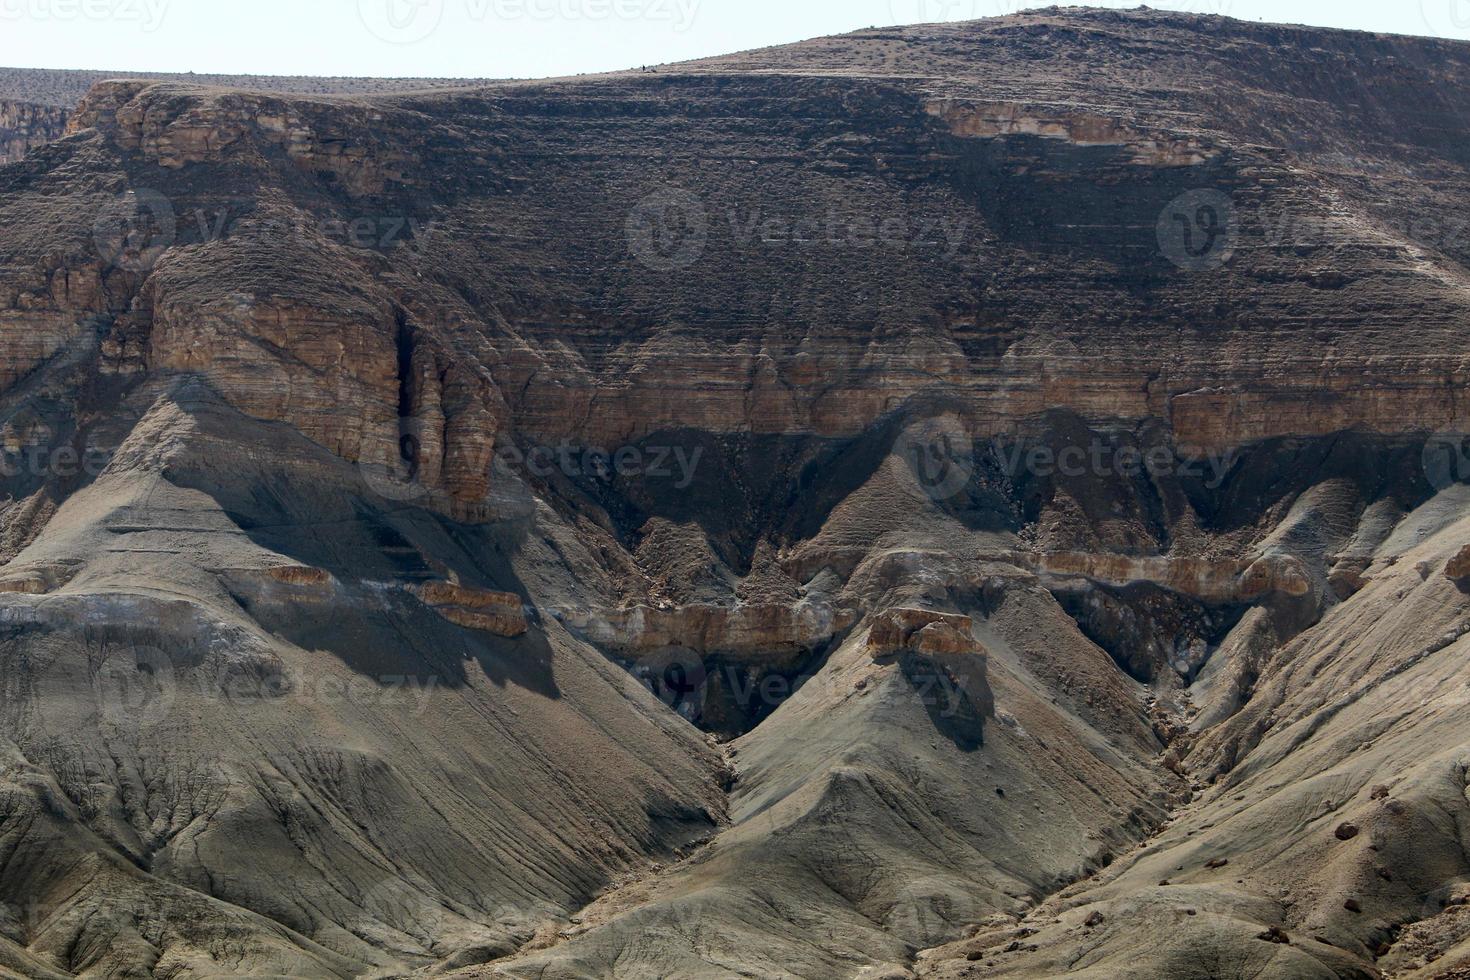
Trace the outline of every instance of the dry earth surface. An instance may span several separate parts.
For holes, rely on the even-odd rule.
[[[369,977],[682,978],[1451,978],[1470,976],[1470,491],[1470,45],[1135,11],[1047,11],[964,24],[876,30],[677,66],[579,79],[362,94],[359,84],[113,80],[0,72],[0,126],[16,132],[0,193],[0,976],[47,978]]]

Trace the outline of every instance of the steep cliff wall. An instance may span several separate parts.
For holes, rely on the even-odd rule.
[[[1470,67],[1460,46],[1319,32],[1305,49],[1290,30],[1100,14],[1078,21],[1044,15],[974,27],[861,33],[842,40],[849,66],[892,54],[880,69],[827,69],[824,43],[646,74],[340,103],[129,82],[98,87],[74,116],[78,153],[110,152],[170,210],[169,249],[159,249],[146,302],[176,319],[229,293],[261,295],[274,280],[237,271],[227,288],[203,270],[258,246],[227,234],[234,223],[262,220],[259,188],[281,187],[267,221],[301,229],[273,247],[315,265],[324,229],[339,279],[376,294],[377,316],[406,321],[406,332],[478,371],[499,430],[542,441],[617,444],[672,428],[849,438],[919,397],[951,398],[973,436],[1009,433],[1059,407],[1106,425],[1162,419],[1183,454],[1222,453],[1265,439],[1361,430],[1403,435],[1470,428],[1462,399],[1467,208],[1462,150],[1441,133],[1467,110],[1453,94]],[[1329,92],[1319,79],[1355,61],[1384,66],[1371,86],[1360,70]],[[1333,108],[1284,133],[1281,118],[1322,100]],[[1143,60],[1128,28],[1149,23],[1161,45]],[[1083,83],[1067,66],[1066,51],[1085,51],[1094,67]],[[937,77],[900,72],[906,58],[925,59]],[[393,415],[397,396],[383,389],[378,412]]]
[[[109,72],[78,70],[22,69],[0,67],[0,163],[14,162],[24,156],[27,150],[63,136],[68,114],[95,84],[119,77],[181,82],[206,86],[220,86],[270,92],[291,92],[307,94],[383,93],[459,87],[485,83],[486,79],[398,78],[273,76],[162,73],[154,72]]]
[[[55,138],[0,171],[0,623],[0,805],[0,969],[36,976],[243,975],[912,976],[1121,974],[1374,977],[1376,959],[1452,951],[1470,810],[1464,794],[1470,414],[1470,45],[1140,12],[1048,10],[969,24],[878,30],[641,73],[372,96],[252,91],[146,79],[97,82]]]
[[[65,131],[68,112],[63,108],[30,104],[0,99],[0,163],[14,162],[22,158],[29,149],[60,137]]]

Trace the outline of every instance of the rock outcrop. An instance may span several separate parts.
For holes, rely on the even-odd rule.
[[[1457,582],[1470,580],[1470,546],[1456,553],[1446,564],[1444,573],[1447,578]]]
[[[29,150],[60,138],[67,130],[72,111],[95,85],[114,79],[117,75],[96,71],[0,68],[0,164],[19,161]],[[303,94],[381,93],[474,85],[475,79],[304,77],[150,73],[135,71],[127,77],[180,82],[187,84]]]
[[[967,616],[941,613],[924,610],[899,608],[886,610],[875,617],[869,628],[867,646],[874,659],[889,657],[909,649],[927,652],[969,652],[981,656],[982,650],[970,636],[974,622]]]
[[[972,23],[875,30],[645,72],[386,94],[165,79],[90,80],[85,99],[31,95],[29,150],[0,169],[0,894],[0,972],[39,976],[803,976],[1128,975],[1370,976],[1423,954],[1464,959],[1448,905],[1466,879],[1465,636],[1470,635],[1469,292],[1469,45],[1134,11],[1044,11]]]
[[[0,165],[17,161],[23,158],[30,149],[58,138],[65,132],[68,115],[66,109],[58,107],[32,104],[0,98]]]
[[[512,593],[473,589],[446,582],[429,582],[412,589],[413,593],[443,618],[454,624],[507,637],[517,637],[527,632],[528,628],[521,597]]]

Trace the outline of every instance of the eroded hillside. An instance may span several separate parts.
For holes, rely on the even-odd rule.
[[[0,968],[19,976],[936,976],[1453,977],[1470,940],[1465,643],[1470,632],[1466,257],[1469,46],[1142,12],[1046,11],[968,24],[877,30],[649,72],[368,97],[283,94],[133,79],[93,86],[59,139],[0,169],[0,355],[8,500],[0,514],[0,856]]]

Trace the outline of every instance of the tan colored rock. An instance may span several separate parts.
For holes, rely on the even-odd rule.
[[[1187,556],[1135,556],[1102,552],[1069,552],[1054,551],[1017,555],[1018,559],[1044,576],[1078,576],[1103,584],[1118,587],[1147,582],[1187,595],[1216,600],[1227,600],[1239,593],[1239,577],[1248,566],[1242,560]]]
[[[41,363],[83,337],[76,315],[38,310],[12,311],[0,310],[0,390],[9,388]]]
[[[24,576],[0,579],[0,593],[15,593],[35,595],[45,594],[49,589],[48,583],[40,577]]]
[[[1086,111],[1049,111],[1012,103],[981,103],[967,104],[943,102],[925,105],[926,112],[943,120],[956,135],[969,138],[990,138],[1025,135],[1064,140],[1080,146],[1121,146],[1131,151],[1133,164],[1156,166],[1191,166],[1203,163],[1219,155],[1219,149],[1207,146],[1196,136],[1164,133],[1144,133],[1117,118]]]
[[[1256,560],[1241,574],[1240,593],[1242,598],[1253,598],[1273,592],[1293,597],[1304,596],[1311,591],[1312,584],[1310,576],[1301,560],[1288,555],[1269,555]]]
[[[412,182],[413,158],[395,148],[379,147],[374,153],[342,136],[322,132],[292,104],[262,92],[212,91],[206,99],[193,102],[142,98],[153,85],[145,81],[121,81],[96,85],[79,105],[68,125],[69,132],[95,126],[106,130],[122,149],[136,152],[162,168],[176,170],[193,164],[221,160],[253,140],[275,145],[305,170],[332,177],[353,194],[382,194],[389,181]],[[358,115],[344,105],[346,115]]]
[[[888,609],[875,617],[870,627],[867,643],[869,652],[876,659],[925,644],[935,651],[951,646],[963,651],[974,623],[969,616],[909,608]],[[919,636],[931,627],[937,627],[921,640]],[[975,646],[974,641],[969,640],[970,647]]]
[[[506,637],[517,637],[528,631],[528,626],[521,597],[516,594],[469,588],[445,581],[434,581],[411,587],[410,591],[442,617],[457,625]]]
[[[291,585],[322,586],[330,584],[333,580],[331,574],[324,569],[300,565],[284,565],[273,567],[267,570],[267,574],[276,581]]]
[[[1115,587],[1147,582],[1186,595],[1211,601],[1241,601],[1276,592],[1295,597],[1307,594],[1311,587],[1311,579],[1301,561],[1293,556],[1271,555],[1253,561],[1199,556],[1133,556],[1107,552],[1048,552],[1017,555],[1018,560],[1045,576],[1059,577],[1076,576]]]
[[[302,605],[319,606],[336,601],[340,597],[336,579],[325,569],[297,564],[287,564],[258,568],[225,569],[221,574],[222,581],[235,595],[247,597],[250,601],[271,605],[297,606]]]
[[[1464,806],[1453,764],[1463,599],[1413,577],[1439,545],[1386,546],[1408,479],[1351,554],[1383,556],[1375,584],[1341,604],[1273,601],[1311,593],[1380,480],[1371,435],[1394,435],[1394,473],[1423,433],[1466,425],[1468,309],[1458,251],[1405,228],[1422,215],[1465,216],[1461,120],[1432,110],[1470,79],[1470,61],[1451,44],[1138,13],[1049,11],[969,24],[894,28],[648,73],[372,99],[289,98],[153,82],[102,85],[78,112],[72,140],[6,170],[0,188],[6,238],[0,277],[0,383],[41,395],[56,418],[23,412],[3,432],[9,446],[92,436],[127,440],[99,493],[53,484],[4,511],[6,538],[86,555],[90,595],[6,600],[6,614],[49,609],[78,701],[3,714],[24,847],[11,867],[63,844],[63,866],[209,888],[218,908],[148,911],[147,937],[109,929],[71,897],[38,950],[73,972],[104,975],[193,960],[176,927],[234,955],[237,936],[304,928],[351,962],[241,961],[239,973],[439,972],[515,954],[514,973],[658,975],[672,961],[700,971],[821,977],[930,968],[920,951],[989,914],[1055,901],[1009,939],[1007,973],[1055,977],[1082,961],[1167,977],[1205,956],[1229,963],[1278,914],[1300,948],[1246,951],[1290,973],[1371,973],[1362,947],[1316,949],[1310,898],[1335,895],[1331,835],[1301,819],[1302,789],[1325,772],[1394,773],[1399,798],[1374,808],[1373,838],[1449,869],[1463,856],[1404,818]],[[456,584],[479,556],[509,572],[615,658],[677,668],[643,675],[693,721],[703,662],[754,664],[737,682],[812,664],[825,677],[761,698],[750,736],[718,753],[554,625],[535,641],[549,661],[465,680],[413,717],[279,696],[285,662],[374,687],[376,664],[413,663],[411,625],[426,616],[506,636],[528,630],[525,598]],[[1092,472],[1051,483],[1039,472],[977,473],[981,508],[913,493],[884,439],[934,398],[977,439],[1146,435],[1183,452],[1248,451],[1230,486]],[[604,483],[525,488],[528,518],[467,530],[402,512],[421,505],[469,515],[492,490],[484,457],[501,434],[521,445],[687,438],[715,458],[695,489]],[[91,657],[74,613],[104,612],[125,639],[170,607],[181,703],[158,736],[85,729]],[[1173,188],[1220,186],[1249,217],[1324,219],[1309,235],[1249,244],[1211,271],[1184,271],[1161,253]],[[310,651],[286,635],[363,614],[360,594],[260,546],[293,547],[293,532],[375,571],[419,560],[437,578]],[[147,270],[99,269],[89,256],[98,206],[129,188],[154,188],[178,209],[177,238]],[[939,234],[941,219],[972,219],[952,244],[730,243],[729,218],[823,223],[832,206]],[[675,273],[650,267],[625,234],[648,194],[681,185],[711,220],[705,251]],[[347,248],[322,235],[212,238],[193,219],[239,205],[246,233],[272,219],[418,218],[412,239]],[[1001,721],[981,737],[993,704],[975,624],[963,616],[879,607],[866,635],[816,658],[852,621],[835,601],[920,604],[945,592],[1007,646]],[[1111,655],[1135,638],[1163,636],[1212,700],[1196,717],[1170,681],[1151,708]],[[1349,472],[1323,509],[1302,495],[1289,438],[1340,434]],[[248,667],[279,704],[190,702],[199,655]],[[645,891],[557,936],[599,891],[709,834],[709,854],[650,874]],[[221,393],[234,437],[209,441],[204,412],[138,413],[184,378]],[[1261,874],[1168,890],[1189,912],[1129,892],[1221,853]],[[1107,929],[1074,943],[1072,883],[1107,888]],[[790,549],[787,575],[734,585],[762,533]],[[380,493],[347,461],[402,467],[423,492]],[[9,883],[3,899],[76,894],[68,872]],[[1108,631],[1076,611],[1106,590],[1130,593]],[[1421,894],[1373,893],[1383,921],[1414,921]],[[1194,787],[1226,783],[1173,815],[1190,825],[1136,850]],[[254,926],[195,931],[226,908],[263,913]],[[37,662],[23,633],[4,650],[13,678]],[[27,564],[0,575],[24,592],[50,585]],[[452,918],[473,911],[513,921],[467,932]],[[1337,81],[1357,65],[1374,98]],[[136,963],[88,960],[122,943]],[[107,905],[143,907],[106,880]],[[361,636],[390,657],[354,657]],[[664,604],[682,583],[702,601]]]
[[[1445,576],[1451,580],[1460,581],[1470,578],[1470,544],[1458,551],[1445,566]]]
[[[935,622],[923,627],[909,638],[908,645],[916,651],[933,656],[951,654],[975,653],[980,649],[975,639],[946,622]]]
[[[0,164],[11,163],[21,160],[32,147],[42,145],[59,137],[65,131],[68,113],[65,108],[33,104],[0,98]]]
[[[151,370],[203,375],[215,390],[239,410],[259,418],[289,422],[314,441],[349,460],[387,459],[396,449],[398,385],[394,370],[396,356],[391,319],[386,310],[378,311],[265,297],[233,302],[228,294],[204,301],[191,294],[171,290],[171,270],[156,280],[149,360]]]
[[[78,572],[80,566],[50,562],[15,568],[6,568],[0,571],[0,593],[14,593],[34,595],[44,595],[55,591],[68,583]]]
[[[1340,600],[1345,600],[1361,591],[1370,581],[1365,574],[1369,561],[1365,559],[1350,562],[1345,560],[1338,562],[1329,573],[1328,584]]]
[[[433,327],[399,324],[391,296],[347,262],[349,249],[315,238],[311,225],[293,226],[304,216],[287,212],[240,226],[232,236],[201,249],[168,252],[158,263],[135,313],[119,318],[101,346],[105,362],[121,373],[136,370],[136,356],[146,350],[146,369],[155,373],[200,375],[232,406],[253,417],[287,423],[340,457],[364,465],[372,491],[446,511],[460,520],[481,520],[488,505],[493,454],[503,408],[495,384],[471,354],[450,352]],[[291,291],[265,287],[235,288],[240,268],[255,268],[257,276],[293,276]],[[318,246],[305,252],[289,271],[282,266],[276,228],[289,227],[288,241]]]

